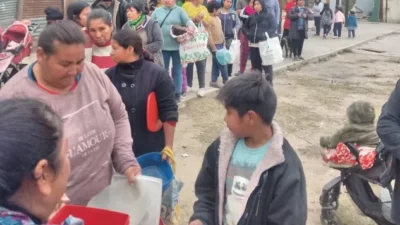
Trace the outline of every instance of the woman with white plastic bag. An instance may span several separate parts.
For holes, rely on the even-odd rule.
[[[267,38],[267,40],[265,41],[259,42],[259,49],[263,67],[264,66],[272,66],[273,64],[277,64],[283,61],[284,59],[282,55],[282,49],[280,45],[280,42],[279,37],[276,37],[270,38],[267,32],[265,34]]]
[[[246,21],[242,28],[243,34],[245,34],[249,41],[251,63],[254,70],[264,71],[266,79],[272,84],[273,78],[273,69],[272,65],[264,65],[261,57],[260,50],[260,45],[263,45],[267,39],[277,36],[276,32],[277,26],[273,12],[267,11],[267,7],[264,1],[260,0],[254,0],[253,7],[256,13],[252,14]],[[264,34],[268,32],[268,37]]]

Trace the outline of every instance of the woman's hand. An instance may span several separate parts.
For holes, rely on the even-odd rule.
[[[136,176],[141,175],[141,169],[139,165],[134,167],[129,167],[129,168],[125,170],[124,174],[127,178],[130,183],[134,183],[136,178]]]
[[[52,213],[49,217],[49,220],[53,218],[63,206],[65,206],[70,200],[66,194],[64,194],[61,199],[59,203],[56,206]]]
[[[168,160],[168,161],[172,167],[173,172],[175,173],[175,156],[173,150],[168,146],[166,146],[161,152],[163,162],[164,160]]]

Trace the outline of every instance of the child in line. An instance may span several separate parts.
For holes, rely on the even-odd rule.
[[[330,32],[332,27],[333,13],[328,3],[326,3],[325,2],[324,7],[321,13],[321,26],[323,29],[323,38],[326,39]]]
[[[345,16],[342,11],[342,7],[338,6],[336,6],[334,21],[334,29],[333,27],[334,37],[332,38],[337,39],[339,39],[341,36],[342,28],[345,21]]]
[[[219,16],[221,20],[222,24],[223,34],[224,32],[225,38],[226,47],[229,51],[232,42],[234,38],[239,30],[241,26],[241,24],[238,16],[235,10],[232,9],[232,0],[222,0],[222,10],[220,15]],[[231,77],[232,73],[233,64],[228,64],[228,76]]]
[[[188,225],[208,225],[212,224],[237,225],[247,224],[258,225],[276,224],[283,225],[305,225],[307,217],[307,205],[306,182],[302,165],[296,153],[284,136],[280,127],[274,120],[277,104],[277,98],[273,88],[258,70],[231,79],[220,91],[217,98],[226,108],[225,121],[228,127],[223,130],[219,138],[210,145],[205,154],[202,166],[195,184],[195,194],[198,199],[194,206],[194,212]]]
[[[355,12],[354,11],[350,11],[350,15],[348,17],[348,38],[355,38],[355,31],[358,26],[357,19],[355,15]]]
[[[255,13],[250,16],[243,25],[242,30],[245,35],[249,41],[250,53],[250,58],[253,70],[264,71],[266,78],[272,86],[273,80],[273,65],[268,65],[266,66],[262,65],[262,61],[259,48],[259,43],[267,40],[265,33],[268,33],[269,37],[272,38],[276,36],[277,27],[277,23],[273,14],[267,11],[268,10],[266,4],[263,0],[254,0],[253,6]]]
[[[210,16],[209,32],[210,34],[208,42],[209,42],[209,47],[212,53],[212,67],[211,76],[212,74],[210,85],[212,87],[218,88],[222,87],[218,83],[218,78],[220,71],[223,79],[223,85],[227,82],[229,78],[228,76],[227,65],[221,65],[218,61],[216,55],[217,51],[224,48],[225,42],[225,37],[223,32],[222,27],[221,21],[219,16],[221,11],[221,3],[213,0],[213,1],[208,2],[207,7],[208,12]]]

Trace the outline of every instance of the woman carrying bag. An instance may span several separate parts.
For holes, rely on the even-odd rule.
[[[267,80],[272,84],[273,78],[273,69],[272,65],[263,66],[259,48],[259,42],[267,40],[266,32],[270,38],[276,37],[277,24],[275,20],[274,14],[268,12],[264,1],[260,0],[255,0],[253,4],[254,10],[257,12],[253,14],[246,20],[246,22],[243,26],[242,30],[245,35],[249,41],[250,51],[250,57],[253,69],[260,71],[264,71]]]
[[[186,27],[191,26],[195,26],[186,13],[182,8],[176,5],[175,0],[163,0],[163,6],[155,9],[152,15],[152,19],[158,22],[160,25],[163,37],[164,43],[162,50],[163,57],[166,70],[169,70],[170,62],[172,59],[172,69],[173,67],[172,75],[175,85],[175,97],[177,102],[180,102],[182,91],[182,80],[183,82],[182,68],[179,51],[179,43],[176,39],[172,37],[171,32],[171,26],[177,25]]]

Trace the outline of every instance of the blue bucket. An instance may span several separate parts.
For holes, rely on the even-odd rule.
[[[156,152],[151,152],[153,153],[148,153],[138,157],[137,160],[140,165],[142,169],[142,175],[158,178],[162,180],[163,193],[167,188],[168,188],[171,182],[174,178],[174,175],[171,166],[167,160],[163,161],[162,162],[162,157],[160,153]]]

